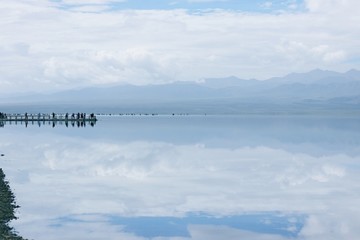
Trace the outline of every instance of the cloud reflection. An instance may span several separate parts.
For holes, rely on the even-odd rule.
[[[289,151],[285,148],[275,148],[263,145],[259,142],[258,146],[241,146],[228,148],[223,146],[209,146],[201,142],[195,143],[176,143],[154,140],[117,141],[102,137],[86,138],[63,135],[50,131],[45,131],[34,134],[4,131],[0,144],[1,151],[7,153],[2,163],[16,194],[18,204],[21,205],[20,218],[15,224],[20,233],[27,238],[42,239],[72,239],[77,238],[102,239],[154,239],[284,239],[291,237],[298,239],[331,239],[334,235],[339,239],[353,239],[360,235],[360,211],[355,207],[360,197],[358,189],[360,155],[335,153],[321,156]],[[140,234],[136,228],[131,228],[130,219],[137,220],[139,225],[145,218],[160,222],[166,218],[175,224],[182,219],[185,223],[181,227],[187,234],[159,235]],[[236,218],[254,213],[269,214],[274,218],[274,212],[281,215],[280,220],[265,222],[260,226],[282,226],[277,232],[261,231],[261,227],[249,228],[231,225],[224,220],[232,216]],[[188,215],[201,212],[211,217],[212,221],[196,221]],[[281,225],[281,221],[289,224]],[[285,234],[291,232],[296,235]]]

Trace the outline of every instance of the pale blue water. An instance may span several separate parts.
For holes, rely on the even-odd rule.
[[[2,167],[21,207],[18,213],[19,219],[11,223],[24,238],[35,239],[211,239],[360,239],[360,119],[355,116],[259,116],[102,116],[94,127],[73,127],[30,124],[26,127],[22,125],[8,124],[1,128],[0,152],[6,155],[0,158]]]

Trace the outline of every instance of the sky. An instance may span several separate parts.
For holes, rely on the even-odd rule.
[[[0,10],[0,94],[11,94],[19,92],[48,92],[66,89],[123,84],[145,85],[150,84],[161,84],[179,81],[201,81],[205,78],[234,76],[244,79],[266,79],[277,76],[282,76],[292,72],[306,72],[317,68],[342,72],[360,68],[360,27],[360,2],[355,0],[195,0],[35,0],[2,0]]]

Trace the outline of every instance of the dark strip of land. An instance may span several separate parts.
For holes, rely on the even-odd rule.
[[[5,180],[5,175],[2,169],[0,167],[0,239],[23,240],[25,239],[23,238],[17,234],[13,228],[9,226],[9,222],[18,218],[15,215],[15,210],[20,207],[16,204],[14,195],[10,188],[9,182]]]

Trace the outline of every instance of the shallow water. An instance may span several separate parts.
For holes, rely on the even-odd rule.
[[[101,117],[94,127],[80,127],[24,125],[6,125],[1,129],[0,150],[5,156],[0,157],[1,165],[21,207],[17,214],[19,219],[11,223],[24,238],[40,240],[60,239],[248,239],[356,239],[360,237],[360,139],[360,119],[356,117],[316,116],[260,116],[123,116]]]

